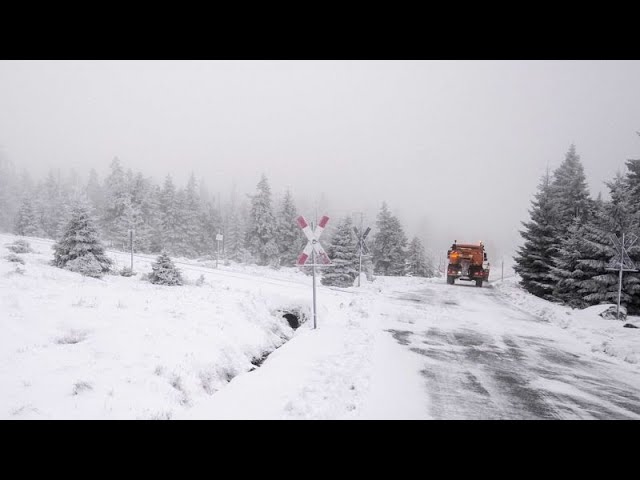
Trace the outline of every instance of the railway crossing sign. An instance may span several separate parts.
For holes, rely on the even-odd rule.
[[[314,268],[316,266],[330,266],[332,263],[319,241],[319,239],[325,227],[329,220],[329,217],[323,216],[313,231],[311,227],[303,216],[300,216],[296,219],[298,224],[309,241],[303,251],[298,258],[296,265],[301,266],[305,265],[310,256],[316,257],[322,264],[315,265],[315,258],[312,259]]]
[[[611,235],[610,238],[613,244],[616,253],[609,263],[606,268],[608,270],[615,270],[619,271],[618,299],[617,304],[616,318],[619,320],[621,299],[623,272],[628,271],[634,272],[638,271],[635,264],[628,255],[627,251],[639,238],[633,234],[628,235],[625,239],[625,234],[623,233],[621,238],[619,238],[615,235]]]
[[[317,328],[316,288],[316,267],[326,267],[332,265],[332,263],[319,241],[320,237],[330,218],[325,215],[320,220],[313,230],[303,216],[297,217],[297,223],[304,233],[308,240],[307,244],[303,251],[300,255],[296,263],[297,266],[304,266],[311,254],[312,262],[311,264],[313,281],[312,280],[313,296],[312,312],[313,314],[314,329]],[[321,263],[319,264],[315,263],[318,257]]]
[[[630,247],[634,245],[638,238],[635,234],[631,234],[626,237],[623,233],[622,240],[615,235],[611,235],[610,237],[615,249],[616,253],[605,269],[610,270],[633,271],[637,271],[636,265],[630,258],[627,251]]]
[[[369,255],[369,250],[366,245],[365,240],[371,229],[369,226],[361,236],[356,226],[353,229],[358,239],[358,246],[357,244],[358,252],[362,255]]]

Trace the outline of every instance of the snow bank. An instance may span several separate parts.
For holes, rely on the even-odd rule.
[[[49,266],[53,254],[50,241],[32,239],[31,244],[35,252],[20,255],[25,262],[22,273],[16,273],[16,264],[5,261],[6,245],[17,237],[2,235],[0,239],[0,374],[0,418],[170,418],[209,398],[237,375],[255,368],[254,363],[293,337],[294,331],[282,316],[282,308],[307,309],[309,292],[294,283],[267,284],[254,276],[253,281],[213,273],[209,270],[183,266],[187,286],[161,286],[142,281],[139,274],[150,272],[150,261],[136,257],[133,268],[139,275],[128,278],[112,275],[97,279]],[[128,255],[110,253],[119,266],[129,265]],[[196,278],[204,276],[203,286],[196,286]]]
[[[518,278],[514,277],[493,283],[497,293],[502,296],[504,300],[519,308],[542,318],[569,331],[586,344],[591,351],[621,360],[636,365],[640,363],[640,329],[623,328],[624,323],[629,322],[640,326],[640,318],[629,316],[626,322],[610,319],[604,319],[599,314],[611,307],[611,304],[597,305],[582,309],[574,309],[553,303],[534,296],[525,291],[517,284]]]

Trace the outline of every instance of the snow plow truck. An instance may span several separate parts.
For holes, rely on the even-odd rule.
[[[447,283],[453,285],[456,279],[467,281],[475,281],[477,287],[482,287],[484,281],[488,281],[490,266],[487,260],[487,254],[482,243],[476,244],[458,244],[455,240],[447,254],[448,261],[447,274]]]

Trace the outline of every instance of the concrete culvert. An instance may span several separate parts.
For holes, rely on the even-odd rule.
[[[297,314],[286,312],[288,313],[284,313],[283,318],[285,318],[288,322],[290,327],[294,329],[297,329],[300,325],[299,318]]]

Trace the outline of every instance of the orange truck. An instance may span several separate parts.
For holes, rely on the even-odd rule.
[[[455,240],[447,254],[448,262],[447,273],[447,283],[453,285],[456,279],[467,281],[475,281],[477,287],[482,287],[484,281],[488,281],[490,266],[487,260],[487,254],[482,243],[476,244],[458,244]]]

